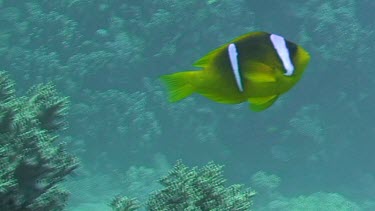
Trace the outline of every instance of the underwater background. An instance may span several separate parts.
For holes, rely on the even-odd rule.
[[[0,165],[0,210],[70,210],[74,211],[137,210],[346,210],[375,210],[374,117],[375,91],[374,59],[375,55],[375,0],[304,0],[279,1],[275,0],[136,0],[26,0],[22,1],[0,0],[0,71]],[[240,35],[252,31],[265,31],[278,34],[304,47],[311,54],[311,61],[301,81],[269,109],[258,113],[250,111],[247,104],[229,105],[215,103],[197,95],[174,104],[168,103],[166,90],[157,77],[161,75],[189,69],[192,63],[213,49]]]

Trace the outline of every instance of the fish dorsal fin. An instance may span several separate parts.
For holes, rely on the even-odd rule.
[[[274,72],[271,67],[263,63],[257,62],[250,62],[246,64],[245,67],[248,71],[246,71],[245,76],[247,79],[253,82],[257,83],[272,82],[276,82],[276,78]]]
[[[273,96],[261,97],[253,98],[249,98],[248,100],[250,104],[250,109],[254,111],[260,111],[264,110],[268,108],[278,99],[278,95],[271,95]]]
[[[211,52],[209,53],[195,62],[193,65],[194,66],[199,67],[203,67],[207,66],[208,61],[214,56],[210,54],[212,53]]]
[[[224,51],[227,49],[228,45],[232,43],[236,43],[242,40],[250,38],[250,37],[263,36],[267,34],[266,32],[252,32],[245,34],[238,37],[234,39],[229,42],[224,44],[217,48],[211,51],[201,58],[194,62],[193,66],[200,67],[206,67],[208,64],[219,52]]]
[[[223,45],[218,48],[211,51],[207,54],[201,58],[194,62],[193,66],[200,67],[206,67],[209,62],[221,51],[225,50],[226,49],[228,44],[224,44],[226,45]]]

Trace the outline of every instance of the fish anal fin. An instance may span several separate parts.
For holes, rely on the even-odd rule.
[[[237,99],[230,99],[224,98],[220,96],[216,95],[212,95],[202,94],[204,96],[218,103],[227,104],[234,104],[241,103],[241,100]]]
[[[254,111],[260,111],[264,110],[268,108],[272,105],[273,105],[276,100],[278,99],[278,95],[273,95],[271,96],[263,97],[249,98],[248,100],[250,104],[250,109]]]

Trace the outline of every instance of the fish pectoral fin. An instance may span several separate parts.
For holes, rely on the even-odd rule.
[[[253,98],[249,98],[248,100],[250,104],[250,109],[254,111],[260,111],[264,110],[268,108],[278,99],[278,95],[271,95],[273,96],[261,97]]]
[[[276,82],[276,78],[271,67],[263,63],[257,62],[250,62],[244,67],[248,70],[246,74],[245,75],[246,78],[251,81],[257,83],[272,82]]]
[[[258,83],[272,82],[276,82],[276,78],[271,74],[262,72],[255,72],[247,75],[247,79],[248,79],[253,82]]]

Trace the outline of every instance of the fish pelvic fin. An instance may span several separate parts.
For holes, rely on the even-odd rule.
[[[181,100],[189,96],[194,93],[196,89],[193,82],[196,77],[197,74],[199,74],[199,71],[187,71],[183,72],[179,72],[172,74],[164,75],[159,78],[164,82],[168,90],[169,100],[171,102],[176,102]]]
[[[274,96],[261,97],[253,98],[249,98],[248,100],[250,104],[250,109],[257,112],[262,111],[268,108],[275,103],[278,98],[278,95],[272,95]]]

